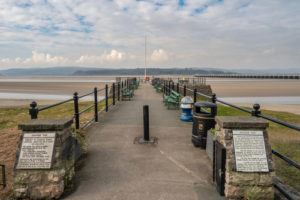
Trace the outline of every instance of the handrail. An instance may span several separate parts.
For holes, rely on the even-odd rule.
[[[95,106],[95,104],[91,104],[93,105],[89,106],[83,110],[79,112],[79,115],[85,112],[91,108]]]
[[[54,107],[68,102],[73,101],[73,98],[71,98],[66,100],[50,105],[46,106],[45,106],[41,108],[37,108],[39,112],[40,111],[41,111]]]
[[[274,187],[279,190],[279,192],[285,196],[288,200],[296,200],[288,193],[278,184],[274,183]]]
[[[231,107],[235,108],[248,113],[252,113],[253,112],[245,108],[239,106],[233,105],[235,104],[228,103],[224,101],[217,99],[216,98],[216,102],[223,103],[221,104],[227,105]]]
[[[283,121],[277,119],[271,118],[273,117],[268,116],[258,113],[255,116],[263,118],[273,122],[284,126],[295,130],[300,131],[300,127]],[[251,114],[254,112],[252,111],[247,109],[230,103],[224,101],[217,98],[215,98],[215,101],[223,104],[240,110]],[[197,92],[198,95],[211,99],[214,98],[199,92]],[[185,89],[193,92],[193,90],[188,88]],[[180,88],[184,88],[185,87],[179,86]]]
[[[79,96],[78,95],[78,99],[88,96],[95,93],[93,92],[95,91],[89,93]]]
[[[71,118],[71,119],[75,119],[75,128],[78,129],[80,128],[80,115],[92,108],[94,107],[94,118],[88,121],[90,122],[94,120],[98,123],[98,114],[102,112],[103,111],[102,109],[99,113],[98,110],[98,103],[104,101],[105,99],[105,111],[108,112],[108,107],[112,106],[110,105],[115,105],[116,100],[120,102],[120,90],[125,87],[128,87],[129,82],[127,81],[129,80],[122,80],[121,82],[113,83],[112,83],[109,87],[107,83],[104,88],[98,89],[95,87],[93,91],[80,96],[79,97],[77,92],[74,93],[73,98],[68,99],[60,102],[49,105],[39,108],[37,108],[37,104],[34,100],[30,105],[29,114],[31,115],[31,119],[37,119],[38,117],[38,113],[41,111],[66,103],[73,101],[74,107],[74,113]],[[89,95],[93,95],[94,97],[94,103],[86,108],[79,112],[79,100]],[[100,91],[105,91],[104,97],[100,99],[98,99],[98,95]],[[109,95],[108,94],[108,89],[112,89],[113,93]],[[108,106],[108,99],[112,97],[112,104],[111,102]],[[86,124],[85,123],[82,128],[86,128]]]
[[[105,90],[105,86],[104,88],[98,89],[97,91],[99,92]]]
[[[272,153],[285,161],[290,164],[299,169],[300,169],[300,165],[294,161],[287,157],[281,154],[273,149],[272,148]]]
[[[262,114],[259,114],[256,116],[261,117],[268,120],[273,122],[287,127],[295,130],[300,131],[300,127],[286,122],[276,119],[273,118]]]
[[[82,129],[86,128],[95,118],[94,116],[93,118],[92,118],[82,126]]]

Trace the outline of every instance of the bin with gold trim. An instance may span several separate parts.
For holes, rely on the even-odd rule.
[[[206,147],[206,143],[207,131],[215,126],[215,119],[214,119],[217,114],[217,104],[209,102],[198,102],[194,104],[193,115],[193,122],[192,139],[192,143],[193,143],[195,147],[200,147],[203,149],[207,148]]]

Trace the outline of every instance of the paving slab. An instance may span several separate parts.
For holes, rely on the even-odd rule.
[[[141,84],[139,89],[135,91],[135,95],[132,101],[120,102],[109,112],[100,116],[100,122],[89,127],[88,132],[88,155],[82,168],[76,172],[76,182],[77,186],[76,190],[64,199],[82,199],[97,200],[102,199],[131,200],[192,200],[201,199],[205,200],[214,199],[225,199],[216,192],[215,186],[212,183],[212,174],[211,163],[204,150],[194,147],[191,142],[192,128],[192,123],[181,122],[179,118],[181,114],[179,110],[167,110],[162,101],[162,97],[161,93],[156,93],[153,87],[148,84]],[[150,121],[150,136],[158,138],[156,144],[138,144],[135,138],[143,136],[143,105],[149,105]]]

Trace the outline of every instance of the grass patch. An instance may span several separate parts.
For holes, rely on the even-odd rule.
[[[19,107],[14,107],[0,108],[0,130],[3,130],[11,128],[17,128],[18,124],[30,120],[29,110],[29,106],[17,106]],[[67,103],[39,112],[38,117],[39,119],[64,118],[71,118],[74,114],[74,105],[71,101],[70,103]],[[84,113],[80,115],[80,125],[82,125],[92,118],[94,115],[94,106]],[[79,102],[79,111],[83,110],[94,103],[95,102],[89,101],[87,102]],[[98,111],[99,111],[104,108],[105,104],[105,101],[101,101],[98,105]],[[109,105],[112,101],[112,99],[109,99]]]

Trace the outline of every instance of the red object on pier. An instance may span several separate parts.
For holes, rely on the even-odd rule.
[[[150,79],[147,75],[146,80],[147,81],[151,80]]]

